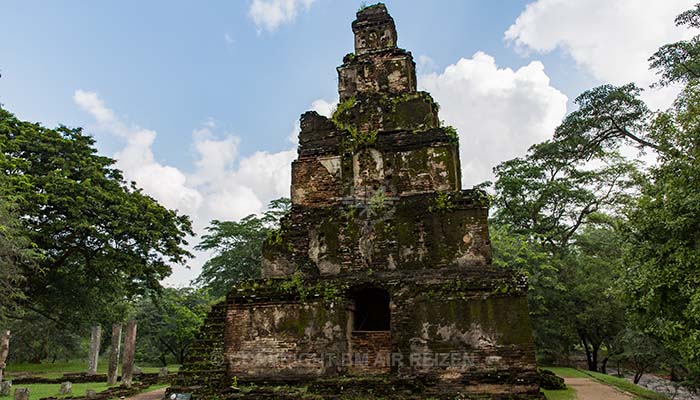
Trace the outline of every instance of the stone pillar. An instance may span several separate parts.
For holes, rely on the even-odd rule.
[[[91,337],[89,353],[88,360],[88,375],[95,375],[97,372],[97,368],[98,364],[102,331],[100,325],[96,325],[92,327],[91,333]]]
[[[8,329],[0,338],[0,383],[3,379],[4,371],[6,365],[5,363],[9,353],[9,344],[11,333]]]
[[[137,321],[133,320],[129,320],[126,325],[124,344],[124,351],[122,361],[122,378],[121,382],[123,386],[130,387],[132,382],[134,365],[135,348],[137,328]]]
[[[117,381],[117,371],[118,367],[121,345],[122,323],[118,322],[113,324],[112,329],[112,333],[109,357],[108,365],[107,384],[111,386],[115,385]]]
[[[4,381],[0,383],[0,396],[10,396],[12,387],[12,381]]]
[[[59,389],[59,395],[68,395],[72,394],[72,383],[68,381],[66,382],[62,382]]]
[[[14,394],[14,400],[29,400],[29,388],[16,388]]]

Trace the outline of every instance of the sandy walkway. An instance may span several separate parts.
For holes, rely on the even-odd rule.
[[[621,392],[612,387],[608,386],[587,378],[565,378],[565,383],[576,391],[576,396],[577,400],[631,400],[632,396],[626,393]]]
[[[160,389],[144,393],[141,393],[137,395],[124,399],[126,400],[159,400],[163,398],[165,394],[166,388],[161,388],[163,389]]]

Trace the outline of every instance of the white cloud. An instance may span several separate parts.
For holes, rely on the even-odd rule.
[[[293,22],[296,18],[300,8],[308,9],[315,0],[253,0],[249,9],[249,15],[253,20],[260,32],[264,29],[270,32],[274,32],[280,25]]]
[[[578,1],[560,0],[538,0],[527,7],[505,33],[505,39],[515,44],[520,51],[551,52],[558,48],[569,54],[578,65],[600,81],[618,85],[633,82],[645,88],[656,80],[654,73],[648,70],[648,58],[663,44],[691,37],[693,32],[675,26],[674,19],[680,12],[693,7],[696,0],[670,0],[641,2],[637,0],[582,0]],[[665,89],[647,89],[644,96],[652,107],[666,107],[675,96],[677,88]]]
[[[435,72],[436,64],[429,56],[425,55],[419,55],[416,61],[416,69],[418,74],[427,74]]]
[[[189,239],[191,245],[197,244],[211,219],[237,220],[251,214],[263,212],[271,200],[281,197],[290,197],[291,163],[297,156],[294,148],[274,153],[262,151],[241,157],[238,152],[240,138],[229,134],[216,134],[216,122],[209,118],[197,129],[192,131],[192,148],[196,156],[191,173],[157,162],[151,148],[158,136],[155,131],[129,125],[117,117],[104,103],[95,92],[77,90],[74,95],[74,102],[96,120],[94,128],[124,139],[124,147],[115,154],[116,166],[121,169],[128,180],[132,180],[147,193],[168,208],[176,209],[192,218],[195,231],[199,237]],[[184,284],[196,277],[209,255],[203,252],[193,251],[195,259],[190,262],[191,270],[176,268],[167,283]],[[313,103],[312,108],[324,113],[330,109],[330,103],[320,99]]]
[[[224,41],[226,45],[227,48],[231,48],[235,43],[235,39],[227,32],[225,33],[224,34]]]
[[[113,156],[117,161],[116,166],[123,171],[125,178],[130,181],[134,181],[150,195],[167,207],[189,214],[196,212],[203,200],[202,195],[188,183],[185,174],[174,167],[161,164],[155,160],[151,147],[157,135],[155,131],[141,128],[137,126],[128,126],[116,117],[111,109],[107,108],[95,92],[77,90],[74,94],[74,101],[83,109],[92,115],[97,123],[96,128],[117,135],[125,140],[125,147]]]
[[[334,100],[328,101],[324,99],[317,99],[311,103],[311,110],[315,111],[319,114],[324,116],[330,118],[336,108],[338,101],[337,96]]]
[[[330,118],[335,110],[338,102],[338,98],[336,96],[335,100],[328,101],[324,99],[320,99],[314,100],[311,104],[311,111],[315,111],[319,114],[326,117]],[[298,136],[300,132],[300,121],[296,120],[293,128],[291,132],[288,137],[289,142],[293,144],[295,148],[298,146]]]
[[[419,88],[429,91],[440,105],[440,117],[457,129],[460,139],[460,153],[464,187],[470,187],[483,181],[493,179],[492,168],[502,161],[523,155],[529,146],[551,137],[553,131],[565,115],[567,97],[551,85],[542,63],[535,61],[515,71],[509,68],[498,68],[493,57],[482,52],[478,52],[469,59],[462,58],[455,64],[448,66],[441,74],[433,73],[419,76]]]

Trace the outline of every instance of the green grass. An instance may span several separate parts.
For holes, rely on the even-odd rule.
[[[542,369],[546,369],[552,371],[557,375],[563,378],[591,378],[584,371],[573,368],[565,367],[541,367]]]
[[[668,398],[655,392],[643,388],[625,379],[612,376],[605,374],[565,367],[542,367],[549,370],[561,377],[568,378],[587,378],[595,380],[599,382],[616,388],[622,391],[632,394],[636,400],[668,400]],[[567,399],[567,397],[550,397],[553,399]],[[544,394],[550,399],[547,393]],[[562,391],[554,391],[557,392],[564,392]]]
[[[30,399],[38,399],[46,397],[50,397],[85,396],[87,388],[100,392],[106,390],[109,386],[105,383],[76,383],[72,385],[72,395],[62,396],[57,395],[61,384],[41,384],[19,385],[13,385],[13,390],[11,396],[0,396],[0,399],[11,399],[15,388],[20,387],[28,387],[30,391]],[[143,393],[153,391],[170,386],[167,384],[157,384],[149,387],[143,391]]]
[[[594,379],[600,382],[616,388],[623,391],[630,393],[635,396],[635,399],[654,400],[668,400],[667,397],[641,387],[625,379],[599,373],[589,371],[585,371],[585,373]]]
[[[29,373],[33,375],[48,378],[58,378],[62,377],[64,373],[79,373],[87,371],[87,362],[82,360],[74,360],[67,362],[46,363],[36,364],[27,363],[15,364],[8,364],[6,371],[10,379],[18,373]],[[106,374],[107,370],[107,360],[99,360],[97,372]],[[151,373],[158,372],[160,367],[156,366],[139,366],[144,373]],[[169,372],[175,372],[179,370],[179,365],[167,365]]]
[[[568,388],[563,390],[541,390],[547,400],[576,400],[575,390]]]
[[[14,390],[19,387],[25,387],[29,388],[31,399],[37,399],[52,396],[58,396],[58,392],[61,384],[31,384],[29,385],[13,385],[12,395],[14,394]],[[72,396],[85,396],[87,388],[99,392],[108,388],[107,383],[76,383],[72,385]],[[2,399],[11,399],[10,395],[5,397],[0,397]]]

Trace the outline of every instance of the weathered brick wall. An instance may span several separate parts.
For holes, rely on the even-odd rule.
[[[172,384],[174,388],[183,387],[187,388],[196,387],[198,391],[209,392],[215,392],[230,385],[224,361],[224,335],[226,324],[226,313],[228,305],[225,300],[213,306],[206,318],[194,342],[188,349],[184,362]]]
[[[399,200],[385,199],[382,206],[371,203],[322,208],[294,205],[289,219],[284,221],[279,236],[265,243],[263,251],[263,272],[266,277],[280,276],[279,271],[292,271],[299,270],[311,276],[331,276],[349,273],[391,270],[408,272],[423,269],[432,270],[447,266],[489,265],[491,258],[491,250],[487,224],[488,210],[484,204],[482,193],[466,191],[441,195],[430,194],[407,196]]]
[[[352,24],[352,29],[355,36],[355,53],[361,54],[382,49],[392,48],[396,47],[397,41],[397,35],[394,21],[387,11],[385,7],[371,7],[363,10],[362,17],[355,20]]]
[[[327,305],[320,301],[299,302],[293,301],[241,304],[232,304],[227,311],[227,325],[225,345],[225,356],[229,376],[240,378],[261,378],[278,379],[305,378],[332,375],[336,375],[338,371],[333,360],[327,358],[334,354],[341,354],[346,346],[344,330],[346,317],[342,308],[327,309]]]
[[[338,67],[339,91],[340,100],[343,101],[355,95],[380,92],[394,94],[398,94],[416,91],[416,84],[415,65],[410,52],[400,49],[392,49],[392,50],[380,53],[373,53],[359,54]]]
[[[391,357],[393,349],[390,331],[352,331],[350,335],[350,346],[347,353],[349,361],[347,368],[347,372],[354,375],[375,374],[388,374],[391,370]]]

